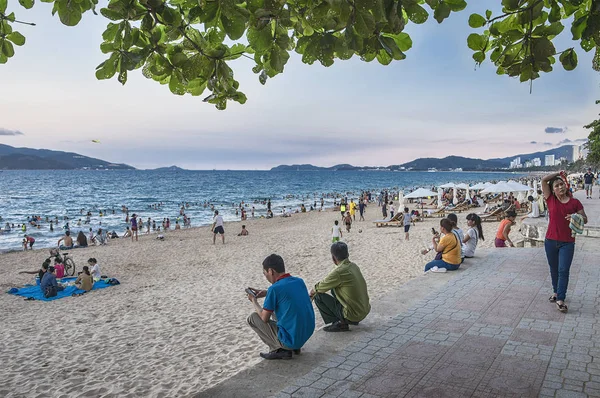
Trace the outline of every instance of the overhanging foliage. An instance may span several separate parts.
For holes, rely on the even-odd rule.
[[[125,85],[129,72],[140,69],[145,76],[169,87],[172,93],[179,95],[189,94],[197,96],[209,92],[204,101],[214,104],[218,109],[225,109],[229,100],[245,103],[246,97],[240,90],[229,62],[243,56],[253,59],[255,63],[253,69],[262,84],[283,72],[292,50],[301,54],[303,63],[331,66],[335,59],[346,60],[356,56],[367,63],[376,60],[383,65],[405,59],[414,42],[404,29],[409,23],[422,24],[432,15],[439,24],[453,12],[465,10],[466,0],[111,0],[100,12],[109,21],[100,48],[108,57],[96,70],[97,79],[110,79],[116,76],[118,81]],[[496,16],[488,9],[483,15],[471,14],[468,25],[480,31],[467,36],[467,46],[474,51],[473,58],[478,65],[488,58],[497,68],[497,74],[519,77],[522,82],[532,82],[543,72],[552,72],[557,57],[565,70],[574,70],[578,62],[576,48],[556,49],[553,41],[565,28],[563,21],[572,17],[571,29],[572,38],[585,51],[596,50],[592,68],[600,71],[600,0],[501,0],[502,14]],[[25,45],[25,37],[12,27],[19,23],[14,12],[7,13],[8,0],[0,0],[0,65],[15,55],[14,46]],[[86,11],[94,12],[99,0],[40,0],[53,4],[53,12],[67,26],[77,25]],[[28,9],[34,6],[34,0],[19,0],[20,5]]]

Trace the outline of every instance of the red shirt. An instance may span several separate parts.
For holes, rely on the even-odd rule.
[[[568,215],[576,213],[581,210],[583,210],[583,206],[579,200],[571,197],[567,203],[562,203],[557,199],[555,195],[551,194],[546,201],[549,214],[549,223],[546,235],[546,238],[563,242],[575,242],[575,237],[571,237],[571,230],[569,227],[569,221],[564,218]]]

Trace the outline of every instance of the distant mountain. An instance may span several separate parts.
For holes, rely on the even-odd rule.
[[[76,153],[50,150],[44,149],[18,148],[2,144],[0,144],[0,169],[9,170],[37,170],[54,169],[61,170],[84,169],[97,169],[112,170],[135,169],[134,167],[124,164],[115,164],[102,160],[81,155]]]
[[[325,170],[336,171],[359,170],[404,170],[425,171],[431,168],[439,170],[447,170],[460,168],[466,171],[487,171],[505,169],[509,167],[512,160],[517,157],[521,157],[521,163],[539,157],[543,164],[546,155],[554,155],[556,159],[563,157],[571,160],[573,156],[573,145],[565,145],[560,147],[541,152],[537,152],[529,154],[522,154],[504,158],[497,158],[486,160],[469,158],[457,156],[449,156],[441,159],[437,158],[419,158],[407,163],[382,167],[356,166],[346,164],[342,164],[330,167],[320,167],[308,164],[296,165],[281,165],[270,169],[273,171],[312,171]]]
[[[329,170],[329,168],[315,166],[308,164],[303,164],[299,165],[281,165],[271,168],[271,171],[306,171],[325,170]]]
[[[491,160],[475,159],[456,156],[449,156],[441,159],[435,158],[420,158],[410,162],[400,165],[406,169],[419,170],[426,170],[430,168],[435,168],[439,170],[446,170],[450,169],[461,168],[464,170],[493,170],[507,167],[508,165],[505,166],[504,162],[497,160]]]
[[[177,166],[173,165],[174,166],[155,168],[157,169],[150,169],[153,171],[184,171],[186,170]]]

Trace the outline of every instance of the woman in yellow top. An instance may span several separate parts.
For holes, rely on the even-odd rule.
[[[425,272],[431,270],[435,272],[439,270],[444,270],[439,272],[441,272],[457,270],[461,263],[461,244],[457,234],[453,232],[453,223],[448,219],[445,218],[440,221],[440,226],[441,232],[445,235],[438,241],[439,235],[435,234],[432,240],[433,248],[438,254],[434,260],[426,264],[425,268]],[[439,253],[441,253],[441,259],[439,259]]]

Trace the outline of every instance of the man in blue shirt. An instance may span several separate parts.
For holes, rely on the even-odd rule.
[[[58,291],[62,291],[64,288],[58,285],[56,278],[56,274],[54,266],[50,266],[47,271],[44,275],[40,283],[40,287],[45,298],[53,297],[56,296]]]
[[[265,353],[259,353],[261,357],[267,359],[292,359],[292,353],[299,354],[302,347],[314,332],[315,324],[315,316],[312,304],[304,281],[285,272],[284,262],[281,256],[272,254],[263,261],[263,273],[266,279],[272,284],[267,291],[249,288],[253,294],[248,293],[248,298],[253,304],[256,310],[247,319],[248,324],[256,332],[263,342],[269,346],[271,352]],[[257,298],[265,298],[262,308],[258,302]]]

